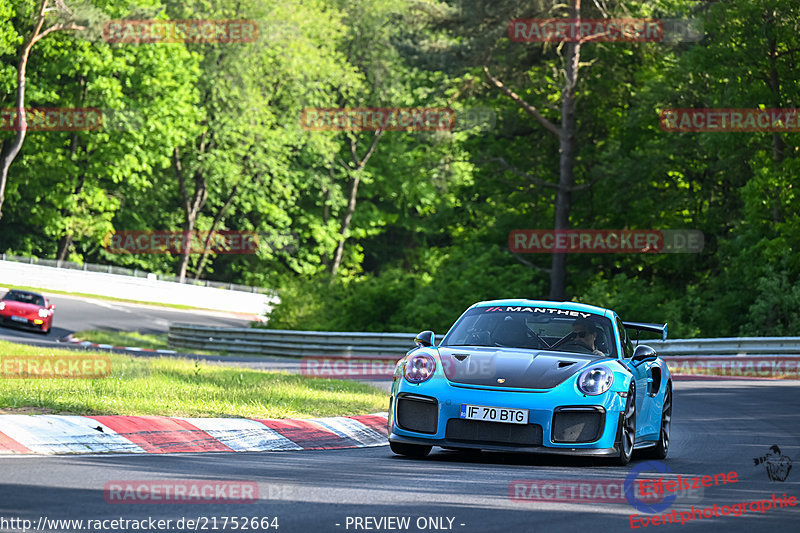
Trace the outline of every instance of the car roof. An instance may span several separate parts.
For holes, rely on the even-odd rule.
[[[542,300],[520,299],[501,299],[499,300],[484,301],[474,304],[469,308],[478,307],[482,307],[503,305],[508,306],[532,306],[545,307],[564,310],[579,311],[596,314],[611,318],[615,313],[611,310],[591,305],[567,301],[559,302]]]

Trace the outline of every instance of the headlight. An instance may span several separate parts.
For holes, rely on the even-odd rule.
[[[587,395],[599,395],[609,390],[613,381],[613,375],[609,370],[604,367],[593,367],[582,372],[579,377],[577,384],[580,391]]]
[[[5,302],[0,301],[0,310],[4,310],[5,306]]]
[[[427,381],[434,373],[436,366],[434,358],[427,354],[422,353],[411,356],[405,363],[404,374],[406,380],[412,383],[421,383]]]
[[[403,375],[403,371],[404,365],[403,360],[400,360],[396,365],[393,372],[393,381],[396,381],[400,379]]]
[[[49,316],[49,312],[45,309],[39,309],[38,312],[38,316],[42,318],[45,318]]]

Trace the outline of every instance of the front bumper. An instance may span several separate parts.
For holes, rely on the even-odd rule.
[[[446,379],[435,379],[416,385],[403,381],[396,382],[393,388],[391,408],[389,415],[389,442],[449,447],[567,455],[610,456],[619,454],[618,427],[626,399],[612,390],[597,396],[586,396],[577,391],[571,379],[551,390],[536,392],[481,388],[452,384]],[[473,426],[475,437],[469,435],[469,431],[455,431],[467,422],[460,418],[461,404],[478,405],[528,410],[528,425],[522,425],[485,422],[474,422]],[[584,433],[565,431],[563,413],[579,413],[590,414],[595,428],[588,432],[591,436],[587,438]],[[409,412],[407,404],[402,401],[415,397],[420,406],[427,401],[428,409],[423,431],[409,429]],[[404,411],[398,419],[398,404]],[[571,429],[582,426],[578,418],[578,424],[572,424]]]
[[[10,319],[12,315],[0,314],[0,323],[5,326],[13,326],[41,330],[46,329],[49,318],[42,318],[38,317],[34,318],[23,317],[25,321],[14,320]],[[36,319],[43,322],[40,324],[35,324]]]
[[[414,437],[409,437],[397,434],[393,432],[389,436],[389,441],[392,442],[454,448],[463,448],[485,450],[560,455],[583,456],[598,456],[602,457],[619,455],[619,451],[617,447],[605,448],[576,448],[533,446],[522,446],[468,443],[457,441],[452,441],[445,439],[422,439]]]

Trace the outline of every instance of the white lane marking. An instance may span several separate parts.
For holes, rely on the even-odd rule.
[[[100,300],[96,300],[84,299],[85,302],[105,308],[123,312],[128,313],[134,313],[131,310],[125,309],[120,306],[108,303]]]

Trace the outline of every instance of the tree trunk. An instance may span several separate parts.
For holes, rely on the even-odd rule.
[[[35,43],[43,25],[45,12],[49,0],[43,0],[34,29],[24,45],[17,69],[17,80],[18,84],[16,100],[17,124],[17,130],[16,135],[6,151],[2,156],[0,164],[0,218],[2,218],[2,210],[9,169],[12,163],[21,149],[26,135],[27,125],[25,108],[26,72],[29,55],[32,48]]]
[[[560,127],[550,121],[540,113],[536,107],[530,104],[492,75],[487,67],[483,67],[487,80],[506,95],[522,109],[537,120],[544,129],[558,137],[560,158],[559,163],[559,179],[557,184],[540,180],[512,167],[500,158],[500,162],[508,169],[540,186],[557,189],[554,205],[554,230],[564,230],[569,228],[569,218],[571,207],[571,193],[574,189],[574,168],[576,153],[575,89],[577,85],[581,42],[577,41],[568,44],[564,73],[564,82],[562,94],[562,114]],[[566,300],[567,264],[567,255],[563,253],[554,253],[551,260],[550,277],[550,300]],[[570,18],[580,19],[580,0],[570,0]]]
[[[327,183],[323,184],[322,192],[323,200],[323,211],[322,215],[323,227],[326,227],[330,219],[330,208],[331,188],[334,183],[334,175],[333,164],[329,171],[331,179],[330,186]],[[331,264],[331,259],[327,254],[323,254],[321,262],[327,271]]]
[[[576,141],[575,96],[578,75],[578,66],[580,58],[580,42],[573,42],[568,44],[562,100],[562,113],[559,139],[560,153],[560,163],[559,182],[554,209],[554,227],[555,231],[568,229],[571,206],[571,197],[570,192],[574,183],[574,172]],[[567,266],[567,253],[553,253],[552,258],[550,276],[551,285],[550,290],[550,299],[557,301],[566,300]],[[570,18],[580,19],[580,0],[572,0]]]
[[[357,193],[361,175],[360,169],[355,174],[351,188],[350,196],[346,213],[341,226],[339,240],[336,250],[332,267],[332,278],[336,277],[342,259],[345,237],[349,229],[353,214],[355,210],[357,197]]]
[[[354,176],[347,210],[340,229],[339,240],[331,269],[331,283],[335,279],[341,264],[344,245],[346,238],[356,206],[357,198],[357,193],[362,171],[373,154],[379,140],[383,133],[383,129],[378,129],[363,159],[359,160],[356,153],[357,147],[357,142],[355,138],[351,138],[351,156],[353,167],[347,165],[343,165],[348,169],[352,169]]]
[[[238,187],[238,183],[232,189],[225,203],[218,209],[208,234],[204,242],[203,250],[197,269],[194,279],[199,280],[205,267],[206,262],[209,254],[208,251],[208,245],[213,233],[216,229],[220,222],[224,213],[231,204],[235,196]]]
[[[16,97],[17,129],[16,135],[7,148],[3,145],[3,152],[0,156],[0,220],[2,216],[2,210],[5,198],[5,191],[10,167],[23,145],[27,129],[27,124],[25,108],[26,74],[27,64],[31,50],[36,43],[50,33],[62,30],[84,30],[85,27],[72,24],[55,24],[43,32],[41,31],[47,12],[56,9],[70,12],[62,2],[57,2],[56,8],[48,8],[49,0],[42,0],[41,6],[38,13],[34,28],[24,45],[17,68],[17,80],[18,84]]]
[[[190,196],[187,190],[178,148],[174,148],[173,153],[173,162],[184,204],[184,220],[183,225],[184,239],[178,273],[180,283],[185,283],[189,260],[191,253],[191,239],[199,213],[206,201],[208,192],[205,181],[202,177],[202,172],[198,169],[195,173],[194,179],[195,185],[192,195]]]
[[[72,234],[68,233],[59,239],[57,255],[57,259],[59,262],[65,260],[70,248],[72,244],[73,238]]]

